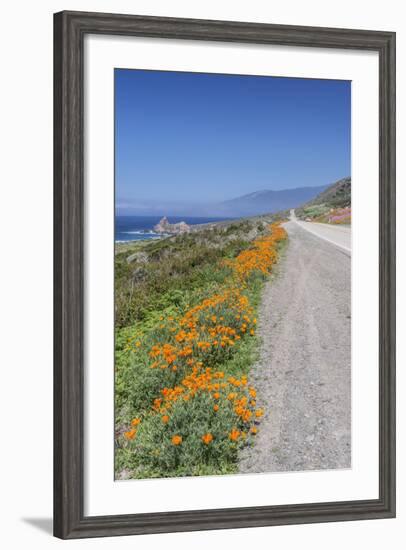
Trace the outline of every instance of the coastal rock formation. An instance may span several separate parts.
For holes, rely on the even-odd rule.
[[[190,232],[191,227],[183,221],[174,224],[170,224],[166,216],[164,216],[153,228],[156,233],[161,233],[178,234]]]

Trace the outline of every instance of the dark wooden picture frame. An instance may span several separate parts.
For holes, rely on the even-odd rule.
[[[62,12],[54,15],[54,535],[64,539],[73,538],[184,531],[382,518],[395,517],[395,33],[374,31],[321,28],[94,13]],[[375,51],[379,54],[379,92],[380,96],[379,195],[380,212],[379,219],[379,319],[380,331],[379,354],[379,499],[287,505],[90,517],[84,515],[83,505],[84,485],[83,460],[84,444],[83,421],[84,408],[83,385],[83,224],[83,42],[85,34],[98,34],[299,46]]]

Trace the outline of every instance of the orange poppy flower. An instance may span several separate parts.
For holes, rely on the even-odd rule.
[[[240,431],[235,428],[233,428],[229,434],[229,439],[232,441],[237,441],[240,436]]]
[[[201,437],[203,438],[201,438],[204,444],[208,445],[213,439],[213,437],[211,433],[206,433],[206,434]]]
[[[129,440],[131,440],[135,438],[137,432],[136,429],[132,429],[124,433],[125,438]]]

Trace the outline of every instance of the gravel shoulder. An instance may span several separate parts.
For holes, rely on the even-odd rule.
[[[278,274],[265,285],[259,320],[258,330],[262,341],[259,361],[252,367],[250,381],[257,389],[257,403],[266,410],[253,446],[244,448],[240,455],[239,472],[296,471],[345,468],[351,467],[351,258],[340,249],[303,229],[293,221],[284,224],[289,236],[287,248],[278,266]]]

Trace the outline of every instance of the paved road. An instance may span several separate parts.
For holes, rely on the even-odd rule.
[[[350,340],[351,318],[350,290],[351,278],[350,268],[351,260],[347,251],[307,231],[293,219],[285,225],[289,238],[285,255],[280,261],[276,278],[265,286],[259,321],[259,332],[263,342],[259,360],[252,370],[251,381],[257,388],[259,404],[265,407],[266,411],[253,447],[244,449],[240,456],[240,472],[290,471],[347,468],[351,466],[350,432],[351,426],[351,382],[350,378],[351,358]]]
[[[351,255],[351,228],[337,225],[330,225],[322,223],[318,223],[301,221],[296,218],[295,211],[291,209],[290,214],[290,219],[302,228],[336,246]]]

